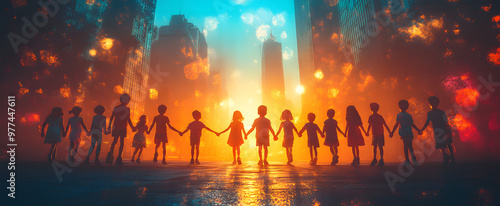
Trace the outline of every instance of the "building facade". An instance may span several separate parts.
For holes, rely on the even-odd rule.
[[[275,107],[279,108],[285,104],[285,92],[284,73],[283,69],[282,48],[282,44],[276,41],[276,39],[271,33],[270,37],[263,42],[262,51],[262,92],[263,104],[269,107]]]

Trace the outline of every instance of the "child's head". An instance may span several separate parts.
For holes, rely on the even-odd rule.
[[[78,106],[76,106],[72,108],[73,109],[69,111],[69,114],[74,114],[76,116],[80,115],[81,111],[82,113],[82,108]]]
[[[243,117],[241,112],[237,110],[235,111],[234,111],[232,119],[234,121],[243,121],[244,118]]]
[[[61,107],[55,107],[53,108],[52,109],[52,114],[58,116],[63,116],[63,111]]]
[[[101,115],[105,112],[105,108],[102,106],[101,105],[97,105],[94,109],[94,112],[99,115]]]
[[[258,107],[258,114],[261,116],[265,116],[267,113],[267,107],[264,105],[262,105]]]
[[[197,110],[196,110],[192,112],[192,115],[195,120],[200,120],[201,118],[201,112],[200,112]]]
[[[428,98],[428,101],[432,108],[437,108],[440,102],[439,98],[436,96],[432,96]]]
[[[377,113],[379,109],[379,104],[377,103],[371,103],[370,106],[370,108],[373,113]]]
[[[279,118],[283,121],[287,120],[291,121],[293,120],[293,116],[290,110],[286,109],[288,110],[285,110],[283,111],[281,117]]]
[[[404,112],[409,108],[409,102],[406,100],[402,100],[398,102],[398,105],[401,111]]]
[[[125,93],[121,95],[120,98],[120,103],[125,104],[123,105],[127,105],[130,101],[131,99],[130,95],[129,95],[126,93]]]
[[[314,121],[316,116],[315,115],[314,113],[309,113],[308,116],[308,120],[309,122],[313,122]]]
[[[164,114],[166,113],[167,107],[164,105],[159,105],[158,108],[158,113],[163,115]]]
[[[346,121],[351,124],[356,125],[362,125],[361,117],[360,116],[355,106],[351,105],[347,107],[346,114]]]
[[[329,109],[327,112],[327,117],[329,118],[333,118],[335,115],[335,110],[333,109]]]
[[[141,115],[139,118],[137,125],[145,125],[147,121],[147,119],[146,115]]]

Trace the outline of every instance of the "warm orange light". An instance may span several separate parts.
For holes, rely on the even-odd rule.
[[[500,65],[500,48],[499,48],[495,51],[497,52],[493,52],[488,55],[488,60],[496,65]]]
[[[314,75],[316,79],[320,80],[324,78],[324,75],[322,71],[321,70],[317,70]]]
[[[333,98],[337,97],[337,96],[339,92],[339,90],[335,88],[332,88],[328,90],[328,96],[329,98]]]
[[[195,92],[195,97],[197,97],[197,98],[201,96],[201,92],[199,90],[195,90],[194,94]]]
[[[479,93],[477,90],[469,87],[468,87],[456,91],[455,100],[457,103],[463,106],[471,108],[475,107],[477,104],[478,99],[480,94]]]
[[[124,92],[124,91],[121,85],[116,85],[114,88],[114,92],[119,94],[123,94]]]
[[[149,98],[153,100],[158,98],[158,91],[156,89],[152,88],[148,91],[150,92],[149,97]]]
[[[34,93],[43,94],[43,90],[40,88],[34,91],[36,92]]]
[[[305,90],[304,86],[300,85],[298,85],[295,90],[297,92],[295,93],[302,94],[306,91]]]
[[[49,65],[54,66],[59,66],[60,64],[60,63],[57,56],[48,51],[44,50],[41,50],[40,52],[40,56],[41,60]]]
[[[97,52],[95,49],[91,49],[90,51],[89,49],[89,55],[93,57],[96,56]]]
[[[70,96],[71,91],[69,87],[66,85],[64,85],[61,89],[60,87],[60,92],[61,96],[66,97],[64,98],[69,98]]]
[[[101,48],[105,50],[109,50],[113,47],[114,41],[113,39],[109,38],[105,38],[100,41]]]
[[[443,24],[443,18],[439,18],[441,19],[433,19],[427,22],[418,22],[414,21],[412,26],[404,28],[399,28],[398,31],[407,35],[409,37],[405,40],[408,41],[412,41],[418,38],[423,39],[426,43],[430,43],[434,40],[434,36],[432,32],[432,29],[437,29],[442,28]]]
[[[209,73],[209,67],[207,58],[204,59],[198,58],[198,60],[187,65],[184,68],[185,77],[189,79],[194,80],[198,78],[200,74],[204,73],[208,75]]]

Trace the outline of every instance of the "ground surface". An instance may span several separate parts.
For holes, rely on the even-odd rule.
[[[72,172],[63,174],[60,183],[51,165],[43,162],[18,162],[16,169],[16,201],[8,200],[6,205],[84,205],[290,205],[449,205],[500,205],[500,181],[498,164],[486,163],[459,163],[453,167],[443,167],[437,163],[427,163],[414,168],[413,174],[407,168],[399,172],[399,164],[388,164],[384,167],[372,167],[365,165],[354,167],[347,165],[332,166],[328,165],[310,166],[305,163],[297,163],[294,167],[272,162],[270,166],[260,167],[254,162],[247,162],[242,165],[233,166],[226,162],[204,162],[200,165],[190,166],[187,162],[171,161],[167,165],[155,164],[150,161],[144,161],[140,164],[126,162],[124,166],[78,166],[72,168]],[[393,193],[384,175],[388,172],[397,175],[396,180],[405,182],[397,183]],[[7,190],[3,190],[2,199],[6,197]]]

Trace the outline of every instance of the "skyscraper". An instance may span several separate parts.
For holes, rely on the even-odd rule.
[[[262,92],[263,104],[271,107],[278,106],[284,106],[285,100],[285,93],[284,74],[283,69],[282,50],[282,46],[280,42],[277,42],[275,37],[271,33],[270,37],[264,41],[262,49]]]

